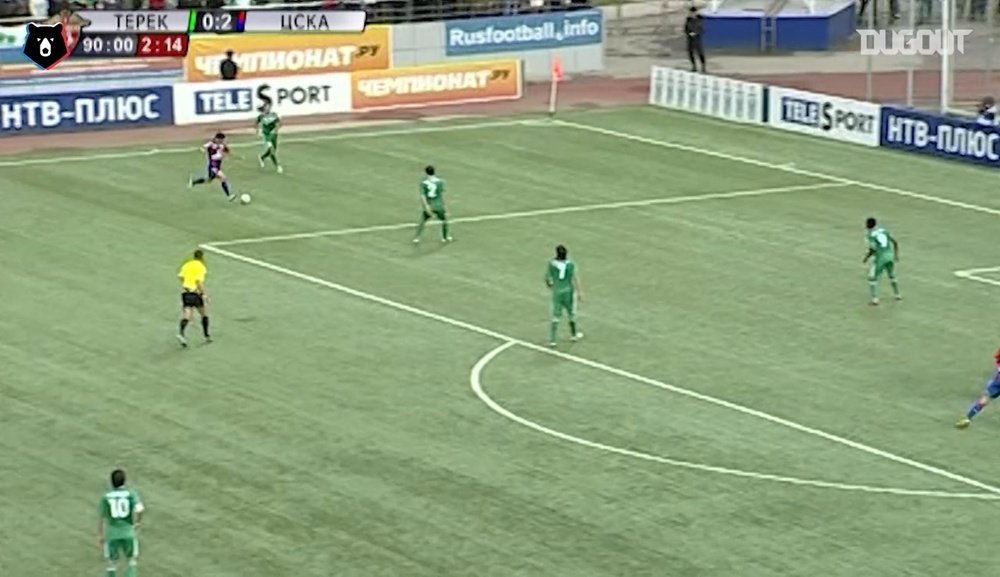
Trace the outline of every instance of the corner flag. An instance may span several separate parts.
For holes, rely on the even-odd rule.
[[[560,59],[558,56],[554,56],[552,63],[552,79],[556,82],[560,81],[564,79],[564,74]]]

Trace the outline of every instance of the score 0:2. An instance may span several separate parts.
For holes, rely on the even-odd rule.
[[[187,53],[189,37],[185,32],[184,34],[145,34],[138,37],[136,57],[184,57]]]

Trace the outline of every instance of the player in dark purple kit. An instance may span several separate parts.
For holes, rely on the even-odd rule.
[[[229,153],[229,149],[225,141],[227,137],[221,132],[216,134],[214,138],[206,143],[203,147],[207,157],[207,173],[205,177],[194,178],[194,177],[189,178],[189,188],[194,186],[211,182],[218,179],[226,196],[229,201],[233,201],[238,197],[231,190],[227,179],[225,175],[222,171],[222,163],[225,157]]]
[[[956,423],[956,427],[962,429],[967,428],[975,417],[989,404],[990,400],[1000,398],[1000,349],[994,355],[995,367],[992,375],[986,383],[984,391],[980,396],[969,408],[965,417],[961,419]]]

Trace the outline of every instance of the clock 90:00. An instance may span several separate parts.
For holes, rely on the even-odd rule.
[[[98,36],[90,37],[85,36],[82,41],[84,52],[90,54],[98,54],[106,52],[117,54],[129,54],[135,52],[135,42],[132,37],[124,36],[116,36],[107,41],[102,37]]]

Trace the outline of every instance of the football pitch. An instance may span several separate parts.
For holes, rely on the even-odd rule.
[[[966,432],[951,428],[982,387],[996,349],[1000,276],[997,175],[986,170],[640,107],[539,118],[472,119],[282,135],[283,176],[256,166],[257,146],[244,135],[224,168],[237,192],[253,195],[250,206],[228,205],[217,185],[185,190],[186,177],[203,167],[198,144],[0,158],[0,288],[0,540],[0,575],[97,575],[102,569],[95,531],[97,503],[112,467],[125,467],[146,504],[139,575],[184,577],[369,576],[794,576],[993,575],[989,540],[1000,528],[1000,465],[996,462],[1000,409],[990,406]],[[174,339],[179,304],[176,267],[197,246],[205,247],[215,343],[180,350]],[[567,245],[586,289],[579,323],[587,338],[572,344],[563,322],[558,349],[545,347],[550,310],[542,274],[556,244]],[[900,283],[906,300],[868,306],[862,223],[874,215],[901,241]],[[455,243],[440,244],[438,226],[429,227],[419,247],[410,242],[418,213],[417,184],[427,163],[445,179]]]

